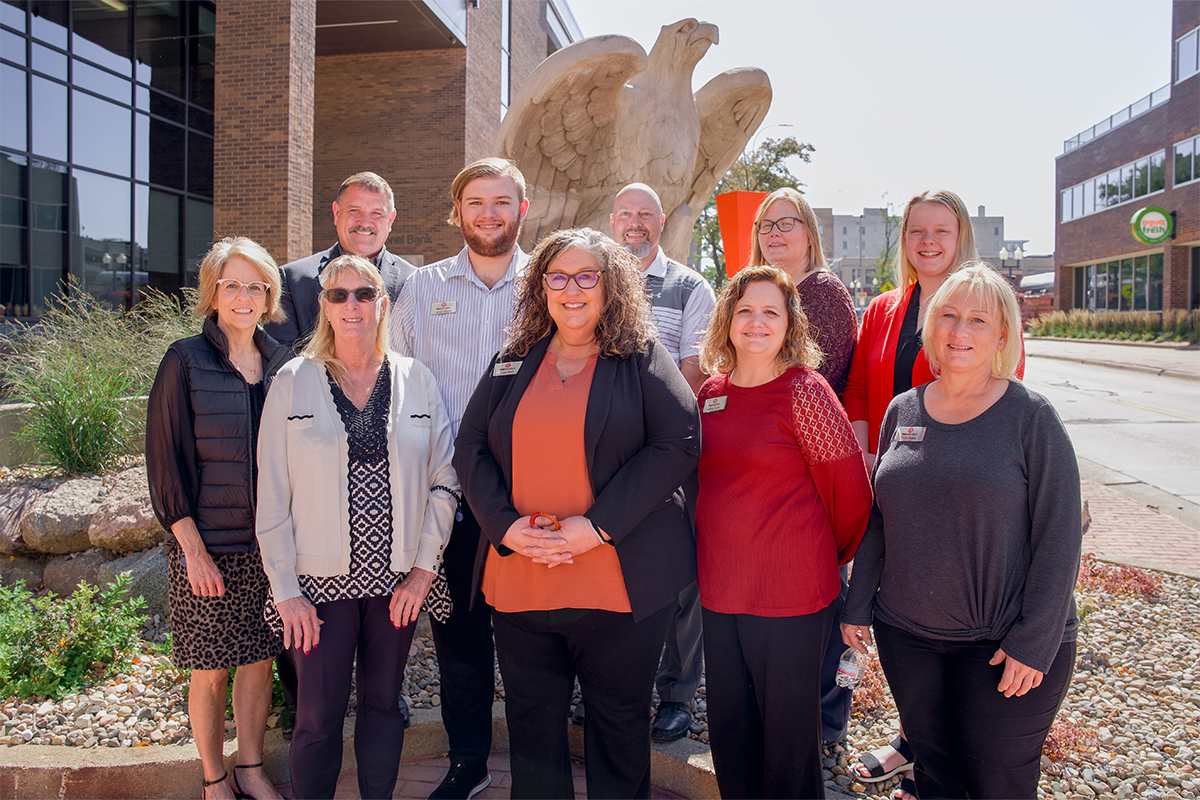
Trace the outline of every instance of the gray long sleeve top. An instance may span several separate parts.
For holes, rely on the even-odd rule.
[[[1046,399],[1012,380],[1003,397],[976,418],[960,424],[943,424],[931,418],[924,408],[925,385],[896,396],[886,412],[880,434],[880,454],[874,471],[875,503],[864,539],[857,552],[842,623],[868,626],[874,618],[923,638],[943,640],[997,640],[1009,656],[1039,671],[1047,672],[1061,643],[1074,640],[1078,623],[1074,595],[1082,541],[1079,474],[1073,447],[1061,419]],[[924,430],[901,437],[899,430],[911,426]]]

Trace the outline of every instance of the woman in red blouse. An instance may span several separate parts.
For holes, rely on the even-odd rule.
[[[851,559],[863,534],[871,504],[871,492],[861,452],[843,408],[826,380],[815,370],[821,356],[812,343],[795,286],[786,273],[771,267],[748,267],[735,276],[719,297],[702,350],[702,366],[712,375],[699,392],[703,442],[696,524],[699,583],[704,617],[707,694],[711,748],[722,797],[823,797],[819,671],[833,619],[832,604],[840,588],[838,567]]]

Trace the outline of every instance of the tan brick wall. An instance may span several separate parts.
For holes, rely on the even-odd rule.
[[[313,118],[312,93],[314,66],[316,0],[224,0],[217,4],[216,48],[221,55],[216,64],[215,85],[214,236],[245,235],[262,244],[281,263],[310,254],[311,235]]]

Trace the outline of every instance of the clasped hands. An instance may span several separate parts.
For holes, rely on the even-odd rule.
[[[573,563],[573,557],[580,555],[598,546],[600,542],[590,522],[583,516],[573,516],[557,521],[560,528],[555,531],[555,519],[542,515],[535,515],[534,520],[538,525],[532,525],[529,517],[521,517],[512,524],[502,539],[500,543],[517,553],[532,559],[534,563],[545,564],[550,568],[565,563]]]

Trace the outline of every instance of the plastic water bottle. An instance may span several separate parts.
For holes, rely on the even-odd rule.
[[[838,686],[852,689],[856,688],[861,684],[865,669],[864,665],[859,661],[857,651],[853,648],[847,648],[839,662],[835,680]]]

